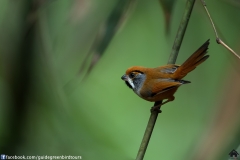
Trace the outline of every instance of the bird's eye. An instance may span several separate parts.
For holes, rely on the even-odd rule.
[[[129,77],[132,78],[136,77],[134,76],[136,75],[132,72],[133,73],[130,73]]]

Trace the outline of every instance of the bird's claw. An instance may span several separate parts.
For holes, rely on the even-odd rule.
[[[155,112],[159,113],[163,113],[162,112],[160,109],[161,105],[159,105],[151,107],[151,111],[150,109],[151,113]]]

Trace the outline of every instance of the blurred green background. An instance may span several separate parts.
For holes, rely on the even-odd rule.
[[[166,0],[107,0],[103,1],[93,0],[0,0],[0,154],[17,155],[80,155],[85,160],[134,160],[138,151],[150,114],[150,107],[154,104],[141,99],[130,90],[120,78],[128,67],[136,65],[154,67],[166,64],[173,44],[176,33],[184,11],[186,1]],[[224,48],[216,43],[214,33],[200,1],[196,1],[176,64],[181,64],[199,47],[210,37],[211,41],[209,49],[210,58],[185,78],[193,83],[181,87],[175,95],[175,101],[163,106],[157,121],[144,160],[151,160],[163,159],[167,160],[180,159],[178,160],[194,159],[225,160],[229,158],[228,153],[233,149],[237,149],[240,143],[240,88],[239,84],[240,78],[239,60]],[[236,51],[240,54],[240,1],[213,0],[206,3],[220,33],[220,37]]]

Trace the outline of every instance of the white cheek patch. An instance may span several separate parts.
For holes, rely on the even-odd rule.
[[[135,89],[135,86],[132,80],[133,79],[127,78],[128,83],[131,85],[132,89]]]

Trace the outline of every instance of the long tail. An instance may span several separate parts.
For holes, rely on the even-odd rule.
[[[209,55],[205,55],[207,54],[207,50],[209,45],[209,38],[204,44],[189,57],[177,70],[175,73],[176,77],[176,79],[181,79],[187,75],[187,74],[193,70],[199,65],[203,62],[208,58],[209,58]]]

